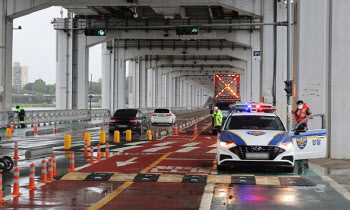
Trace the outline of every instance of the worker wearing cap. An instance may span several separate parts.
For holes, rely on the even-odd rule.
[[[312,115],[312,113],[306,103],[305,104],[302,100],[298,100],[300,101],[297,101],[297,107],[292,113],[294,114],[296,122],[298,123],[302,121],[307,117],[311,115]],[[307,125],[308,121],[304,121],[303,123],[299,125],[298,130],[307,130]]]
[[[18,110],[18,115],[21,127],[21,128],[25,128],[25,111],[22,107],[18,106],[16,106],[17,112]]]
[[[214,108],[213,116],[212,114],[213,120],[214,128],[216,128],[218,132],[220,132],[222,123],[223,116],[221,111],[216,105]]]

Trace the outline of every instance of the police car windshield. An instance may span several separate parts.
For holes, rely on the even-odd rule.
[[[279,130],[283,131],[285,130],[283,125],[281,121],[278,117],[274,116],[247,116],[241,115],[243,116],[231,116],[227,121],[225,128],[227,130],[235,129],[250,130]]]

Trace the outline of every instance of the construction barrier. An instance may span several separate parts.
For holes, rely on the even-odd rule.
[[[71,147],[71,135],[68,134],[64,136],[64,148],[65,150],[69,150]]]
[[[6,130],[6,136],[7,138],[11,138],[11,130],[12,129],[8,128]]]
[[[36,187],[35,186],[35,164],[32,163],[30,166],[29,179],[29,186],[25,189],[31,189],[33,190],[38,188]]]
[[[41,182],[39,183],[48,183],[47,176],[47,167],[46,160],[44,160],[42,161],[42,165],[41,169],[42,167]]]
[[[147,130],[147,140],[152,140],[152,135],[151,130]]]
[[[16,167],[14,171],[14,177],[13,192],[12,191],[11,195],[21,195],[21,193],[19,191],[19,185],[20,171],[18,167]]]
[[[106,140],[105,141],[106,137],[105,131],[102,130],[100,133],[100,144],[103,145],[105,144]]]
[[[126,141],[131,141],[132,139],[132,134],[131,130],[127,130],[126,133]]]
[[[91,136],[89,132],[86,132],[84,136],[84,139],[87,140],[87,145],[88,147],[91,146]]]
[[[75,172],[74,156],[74,152],[71,152],[70,155],[70,167],[69,172]]]
[[[117,129],[115,132],[114,130],[114,143],[120,143],[120,133]]]

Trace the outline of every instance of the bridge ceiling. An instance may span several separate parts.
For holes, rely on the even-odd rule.
[[[135,11],[137,14],[137,19],[158,18],[183,19],[200,19],[204,18],[217,19],[223,19],[227,18],[234,19],[243,19],[252,18],[252,17],[234,10],[220,6],[214,6],[210,5],[206,6],[173,6],[169,4],[169,7],[164,6],[107,6],[65,6],[66,9],[80,17],[89,16],[101,16],[105,17],[122,19],[126,20],[131,19],[135,19]]]

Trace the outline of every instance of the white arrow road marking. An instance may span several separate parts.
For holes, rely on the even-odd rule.
[[[116,162],[117,166],[118,167],[127,165],[132,164],[137,162],[131,162],[137,159],[139,157],[134,157],[126,161],[122,162]]]
[[[152,146],[163,146],[175,143],[176,142],[166,142],[162,143],[155,144]]]
[[[111,150],[109,151],[111,152],[124,152],[126,150],[137,148],[142,147],[143,146],[131,146],[127,147],[119,148]]]
[[[141,152],[154,152],[168,148],[172,147],[170,146],[165,146],[161,147],[157,147],[144,150]]]
[[[204,138],[211,139],[211,137],[210,137],[206,137]]]
[[[217,147],[217,144],[216,143],[210,146],[207,147]]]
[[[207,152],[208,153],[217,153],[217,149],[213,149]]]
[[[188,143],[180,146],[189,147],[194,146],[200,144],[200,142],[191,142],[193,143]]]
[[[174,152],[178,152],[185,153],[199,148],[201,147],[188,147],[181,149]]]

